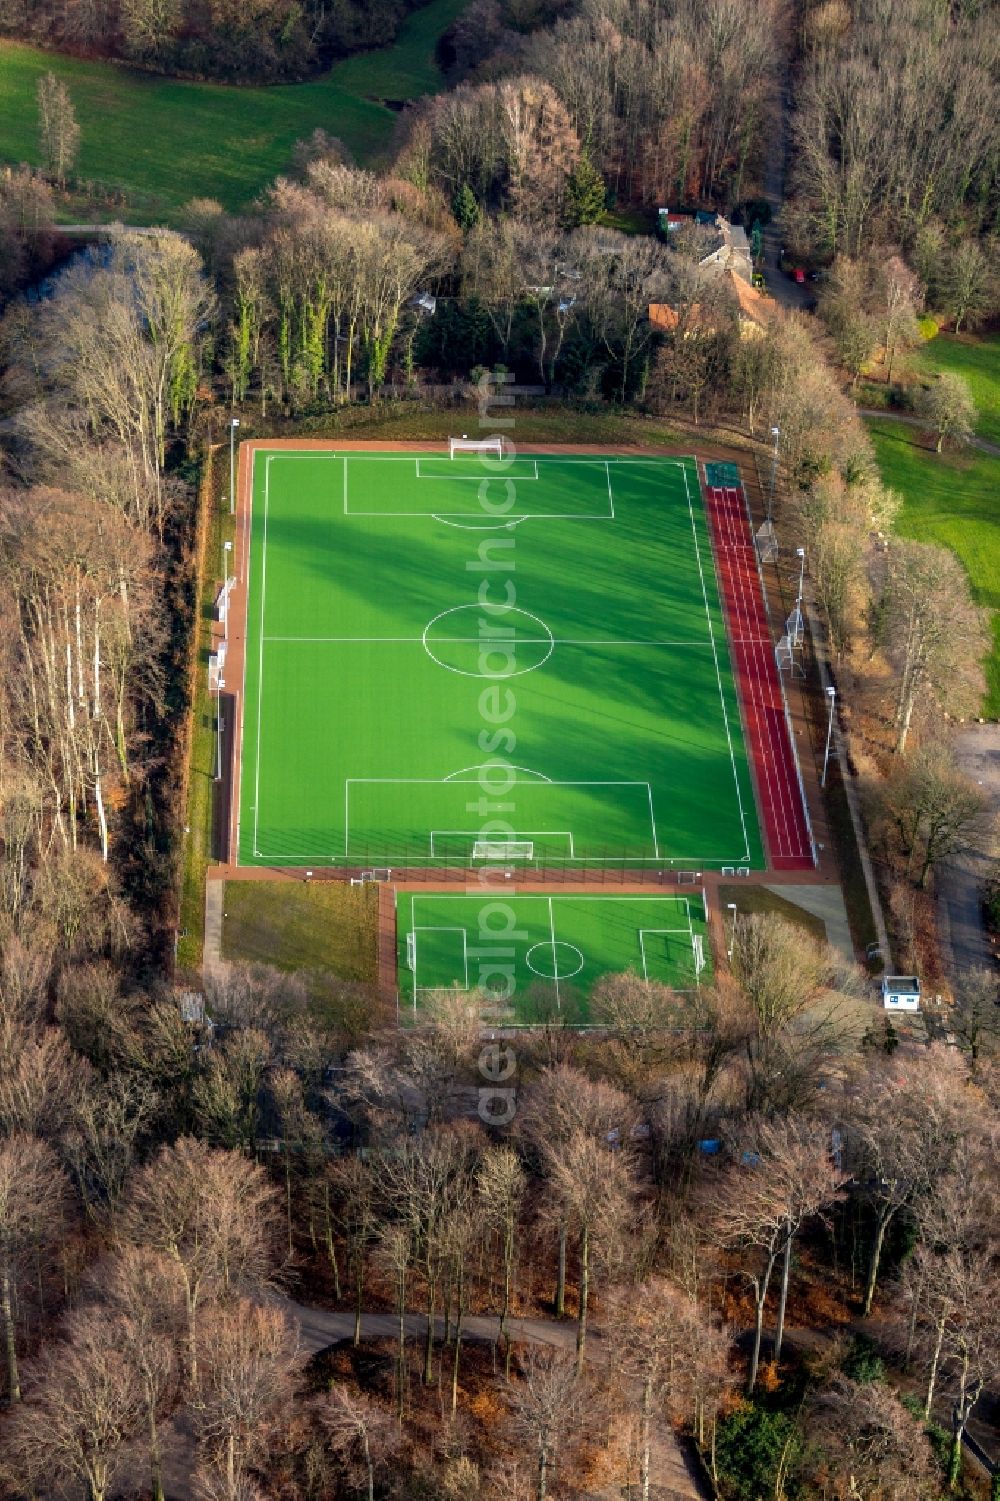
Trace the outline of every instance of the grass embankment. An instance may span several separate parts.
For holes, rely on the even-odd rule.
[[[887,416],[868,421],[883,481],[904,498],[896,530],[902,536],[951,548],[965,567],[976,602],[992,611],[993,647],[986,661],[987,688],[981,712],[989,718],[1000,718],[1000,514],[997,509],[997,497],[1000,492],[1000,458],[972,450],[935,454],[927,437],[914,427]],[[992,385],[1000,401],[1000,368],[994,372]]]
[[[221,580],[222,543],[235,537],[234,519],[228,513],[228,454],[221,449],[215,451],[206,467],[203,496],[205,543],[198,586],[198,613],[190,756],[177,959],[179,970],[196,970],[201,964],[204,933],[205,870],[213,858],[213,824],[217,784],[214,780],[217,750],[215,724],[215,703],[208,691],[208,660],[211,649],[215,599]]]
[[[51,69],[68,85],[82,132],[77,178],[102,190],[115,189],[126,198],[103,215],[142,223],[150,219],[175,220],[182,205],[195,197],[215,198],[230,212],[246,208],[267,184],[288,167],[293,145],[319,127],[341,140],[359,163],[373,163],[388,150],[397,115],[381,101],[401,102],[437,91],[445,82],[435,60],[435,44],[463,7],[465,0],[434,0],[405,19],[394,45],[346,59],[321,76],[300,84],[259,87],[237,87],[162,78],[114,64],[68,57],[13,42],[0,42],[0,160],[39,164],[36,90],[39,77]],[[71,220],[97,212],[77,194],[67,201],[62,217]]]
[[[764,886],[747,884],[733,885],[724,884],[719,886],[719,905],[724,917],[728,920],[727,906],[735,903],[739,916],[763,914],[781,917],[790,924],[805,931],[812,939],[821,944],[826,941],[826,927],[822,920],[791,901],[773,892]]]
[[[371,886],[359,888],[343,883],[292,881],[232,881],[225,884],[222,952],[224,959],[266,964],[284,970],[329,971],[340,979],[373,985],[377,977],[378,890]]]

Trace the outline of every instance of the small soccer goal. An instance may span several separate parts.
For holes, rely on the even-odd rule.
[[[412,931],[406,934],[406,960],[407,966],[411,971],[415,971],[416,965],[416,942],[415,935]]]
[[[449,457],[454,460],[458,455],[467,453],[492,456],[497,459],[503,459],[503,439],[499,437],[477,440],[464,437],[449,439]]]
[[[476,840],[473,846],[472,860],[509,861],[515,860],[530,861],[534,858],[534,841]]]

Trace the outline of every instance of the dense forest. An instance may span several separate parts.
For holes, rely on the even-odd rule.
[[[246,214],[196,200],[176,231],[112,232],[96,246],[67,245],[54,220],[79,147],[70,91],[53,78],[38,96],[46,173],[9,167],[0,180],[0,1485],[10,1498],[196,1497],[198,1501],[469,1501],[653,1495],[686,1466],[725,1501],[972,1501],[989,1491],[962,1451],[1000,1378],[1000,1012],[996,969],[965,972],[938,1042],[905,1041],[870,1003],[870,976],[779,915],[739,916],[712,984],[683,995],[628,974],[604,977],[593,1000],[599,1031],[574,1032],[551,1005],[544,1026],[498,1040],[478,992],[429,995],[421,1025],[401,1029],[375,989],[245,965],[196,976],[174,969],[199,592],[199,526],[220,500],[210,460],[235,413],[248,433],[321,436],[470,413],[476,382],[517,379],[552,426],[737,444],[746,464],[774,453],[778,528],[804,545],[895,951],[915,962],[935,925],[928,899],[942,861],[987,821],[983,792],[955,765],[948,727],[980,706],[988,625],[952,552],[898,533],[899,498],[882,480],[854,397],[865,380],[891,392],[928,316],[971,330],[997,317],[998,9],[903,0],[783,8],[776,3],[475,0],[450,34],[457,86],[408,110],[384,170],[361,171],[319,130]],[[0,30],[58,45],[108,48],[151,67],[237,76],[295,77],[335,51],[386,38],[401,10],[267,0],[255,5],[99,0],[32,5],[0,0]],[[816,275],[816,314],[748,311],[731,274],[705,273],[716,210],[758,228],[769,213],[762,184],[787,90],[792,144],[783,236]],[[969,396],[939,382],[911,412],[941,448],[970,438]],[[707,214],[668,243],[647,214],[668,201]],[[498,1082],[514,1108],[497,1125]]]

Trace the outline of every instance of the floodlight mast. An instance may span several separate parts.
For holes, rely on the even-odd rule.
[[[230,515],[235,515],[235,472],[234,463],[235,431],[240,425],[239,417],[232,417],[229,424],[230,434]]]
[[[775,497],[780,433],[780,427],[774,425],[770,430],[774,440],[767,514],[767,522],[772,522]]]
[[[735,927],[737,915],[737,903],[727,903],[727,908],[732,914],[731,922],[730,937],[727,953],[728,961],[732,961],[733,952],[735,937]]]

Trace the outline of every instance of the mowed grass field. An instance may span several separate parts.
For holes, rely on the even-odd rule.
[[[403,101],[436,91],[444,84],[434,56],[437,39],[462,10],[465,0],[434,0],[405,19],[393,46],[345,59],[325,74],[305,83],[264,87],[238,87],[173,80],[111,64],[68,57],[8,41],[0,42],[0,161],[39,164],[36,91],[39,77],[51,69],[68,85],[82,130],[78,178],[123,191],[136,221],[158,216],[170,222],[182,205],[196,197],[212,197],[232,212],[248,207],[265,186],[289,166],[293,145],[319,127],[341,140],[359,164],[373,163],[387,152],[398,115],[381,100]]]
[[[976,427],[977,435],[1000,445],[1000,334],[982,336],[963,335],[957,336],[942,333],[924,343],[911,361],[912,367],[919,373],[928,375],[946,372],[957,374],[967,382],[979,413]]]
[[[587,864],[654,866],[763,865],[763,855],[698,477],[693,460],[523,455],[484,488],[484,461],[427,454],[260,452],[255,454],[238,850],[243,864],[447,865],[456,868],[508,856],[530,868]]]
[[[1000,457],[971,448],[935,454],[928,438],[919,429],[886,416],[868,420],[883,480],[904,498],[897,528],[901,535],[951,548],[965,567],[976,602],[992,611],[993,648],[986,662],[987,688],[981,712],[989,718],[1000,717]],[[980,411],[979,433],[986,438],[1000,437],[1000,340],[993,338],[974,343],[939,336],[921,349],[920,361],[928,368],[952,369],[969,380]]]
[[[282,969],[327,971],[344,980],[370,985],[376,983],[378,891],[371,886],[353,887],[345,883],[250,881],[232,881],[225,883],[222,953],[226,960],[263,964]]]
[[[406,891],[397,897],[398,968],[400,1003],[417,1013],[428,991],[455,988],[461,991],[481,989],[507,1008],[514,1023],[533,1024],[553,1014],[570,1024],[590,1021],[589,996],[603,974],[626,972],[688,992],[711,979],[711,961],[703,894],[649,896],[556,894],[484,895]]]

